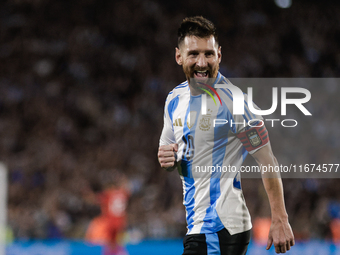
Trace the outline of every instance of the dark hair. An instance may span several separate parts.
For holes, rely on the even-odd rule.
[[[218,38],[216,28],[214,24],[212,22],[205,18],[201,16],[197,16],[193,17],[188,17],[184,19],[183,20],[178,30],[178,46],[183,41],[186,36],[196,36],[200,38],[204,38],[209,37],[212,35],[214,36],[216,42],[218,43]]]

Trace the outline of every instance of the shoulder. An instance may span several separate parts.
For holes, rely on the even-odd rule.
[[[169,93],[166,99],[166,105],[170,104],[169,103],[177,98],[178,98],[183,95],[190,92],[189,90],[189,86],[187,81],[185,81],[177,86],[172,90]]]
[[[239,88],[232,84],[228,79],[223,76],[219,79],[219,80],[217,84],[222,85],[224,86],[216,89],[217,92],[221,98],[221,99],[230,110],[232,110],[234,97],[235,96],[234,93],[235,89],[238,89],[239,91]]]
[[[224,101],[228,106],[233,107],[233,101],[236,101],[236,103],[241,103],[241,102],[246,106],[244,107],[248,107],[248,95],[242,91],[239,87],[235,85],[230,81],[226,78],[222,76],[222,79],[220,80],[218,84],[222,84],[223,86],[218,89],[217,90],[221,96],[224,100]]]

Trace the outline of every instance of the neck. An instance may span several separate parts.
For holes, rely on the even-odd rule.
[[[190,82],[189,84],[190,92],[192,96],[197,96],[204,93],[204,91],[193,87],[193,86],[190,85]]]
[[[204,93],[204,91],[198,87],[198,85],[194,83],[195,84],[191,84],[190,82],[190,78],[187,77],[188,85],[189,83],[190,92],[192,96],[196,96],[200,95]],[[209,78],[208,84],[213,87],[213,85],[216,81],[217,77],[212,77],[214,78]],[[210,89],[207,88],[207,86],[203,86],[203,88],[210,90]]]

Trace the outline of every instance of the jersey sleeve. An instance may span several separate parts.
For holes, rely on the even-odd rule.
[[[248,95],[244,93],[244,114],[242,115],[233,115],[234,122],[235,124],[233,128],[233,133],[238,134],[252,128],[254,126],[255,126],[263,120],[263,116],[255,114],[250,111],[248,103]],[[252,102],[255,109],[260,110],[260,109],[257,105]]]
[[[235,123],[246,123],[244,124],[239,124],[235,126],[235,131],[236,135],[240,140],[247,151],[251,154],[255,153],[256,151],[265,146],[269,143],[269,137],[268,132],[264,124],[262,116],[252,113],[249,108],[249,103],[252,103],[255,109],[260,110],[260,108],[254,103],[248,101],[248,95],[244,93],[244,100],[245,108],[244,115],[234,115]]]
[[[169,94],[165,103],[164,112],[164,122],[162,131],[159,143],[159,146],[172,144],[176,143],[174,133],[173,126],[170,115],[169,114],[169,109],[168,109],[170,98],[170,94]]]
[[[240,140],[247,151],[251,154],[255,153],[256,151],[265,146],[269,143],[269,135],[267,130],[263,123],[261,122],[256,126],[244,131],[237,134],[237,136]]]

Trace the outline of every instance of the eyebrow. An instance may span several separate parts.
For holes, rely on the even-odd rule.
[[[198,51],[196,50],[191,50],[190,51],[189,50],[187,54],[189,55],[192,54],[198,54]]]
[[[200,52],[197,50],[191,50],[190,51],[189,50],[187,54],[189,55],[192,54],[197,54]],[[210,54],[215,54],[215,51],[213,50],[208,50],[204,51],[205,54],[209,53]]]

